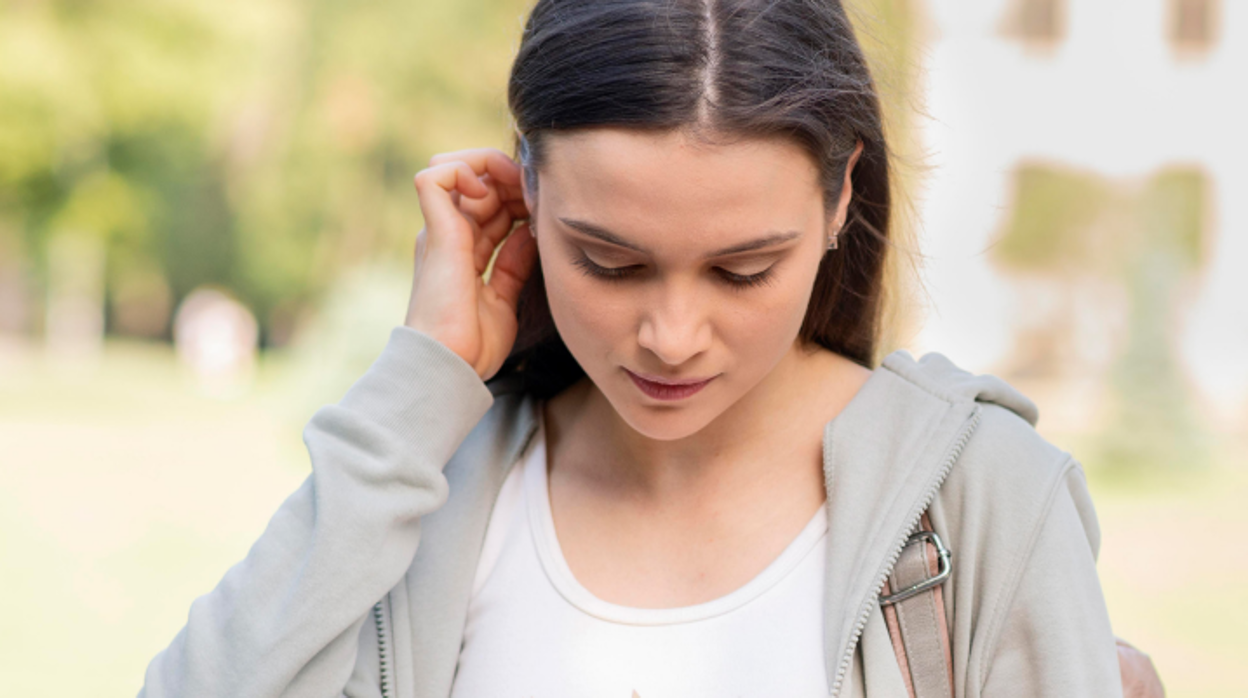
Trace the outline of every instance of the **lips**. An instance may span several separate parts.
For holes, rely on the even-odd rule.
[[[715,376],[697,379],[672,380],[649,376],[644,377],[625,369],[631,379],[643,393],[650,397],[661,400],[670,401],[688,398],[699,391],[715,378]]]

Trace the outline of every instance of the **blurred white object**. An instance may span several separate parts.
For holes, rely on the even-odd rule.
[[[250,386],[255,373],[258,336],[258,326],[255,318],[246,307],[217,289],[201,287],[187,296],[180,305],[175,317],[173,334],[177,354],[182,363],[191,370],[202,390],[213,397],[228,398],[243,394]]]

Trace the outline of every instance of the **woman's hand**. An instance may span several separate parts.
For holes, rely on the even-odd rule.
[[[498,372],[514,344],[517,330],[516,306],[519,294],[536,260],[536,249],[527,220],[530,215],[523,201],[520,167],[504,153],[491,147],[439,154],[430,159],[430,166],[415,175],[415,184],[426,225],[417,238],[413,287],[405,324],[436,339],[466,361],[484,381]],[[498,254],[487,284],[482,276],[497,245],[506,237],[506,242]],[[516,221],[523,221],[513,232],[512,227]]]
[[[1164,688],[1153,664],[1149,657],[1121,638],[1116,639],[1124,698],[1164,698]]]

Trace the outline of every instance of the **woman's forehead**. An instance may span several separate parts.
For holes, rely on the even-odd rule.
[[[636,232],[717,231],[714,242],[722,242],[723,231],[804,228],[822,213],[822,198],[818,170],[805,150],[791,141],[780,139],[737,139],[723,144],[709,143],[681,131],[648,132],[619,129],[595,129],[549,136],[540,174],[542,206],[549,206],[553,215],[593,221],[607,227]]]

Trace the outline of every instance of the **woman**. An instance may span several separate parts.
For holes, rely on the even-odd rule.
[[[1115,644],[1094,566],[1100,535],[1079,465],[1035,433],[1035,405],[998,379],[965,373],[939,355],[892,354],[873,370],[889,224],[889,167],[876,96],[861,53],[840,5],[826,0],[539,0],[528,21],[510,82],[521,164],[494,150],[471,150],[437,156],[415,179],[424,218],[409,312],[378,360],[338,404],[317,411],[304,433],[314,472],[282,506],[247,557],[192,606],[188,624],[147,670],[146,695],[528,696],[907,696],[932,684],[955,696],[1109,696],[1122,694]],[[909,648],[911,626],[890,625],[897,561],[922,519],[956,558],[932,613],[947,664]]]

